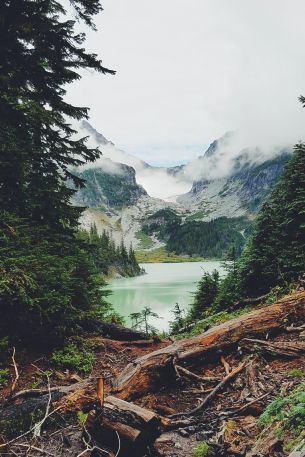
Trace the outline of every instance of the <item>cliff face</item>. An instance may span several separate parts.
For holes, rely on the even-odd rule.
[[[109,173],[101,168],[94,168],[76,172],[76,174],[81,178],[85,180],[86,184],[84,188],[78,190],[74,197],[75,204],[86,206],[90,208],[98,208],[102,207],[106,208],[110,207],[115,208],[132,205],[136,203],[140,197],[147,195],[146,191],[136,182],[135,170],[131,167],[123,164],[118,164],[118,173]]]

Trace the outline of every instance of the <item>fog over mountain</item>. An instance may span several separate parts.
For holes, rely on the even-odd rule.
[[[105,173],[122,174],[121,163],[130,166],[136,171],[136,182],[145,189],[149,196],[171,202],[176,201],[178,197],[189,192],[194,182],[202,180],[216,180],[226,178],[237,172],[240,168],[258,165],[278,156],[284,151],[289,151],[292,147],[277,147],[273,146],[269,148],[255,145],[251,146],[246,144],[246,138],[239,132],[228,132],[219,139],[214,141],[210,146],[201,156],[185,165],[174,167],[155,167],[136,157],[118,148],[95,129],[88,122],[84,121],[78,127],[79,136],[88,136],[88,143],[90,147],[99,147],[103,155],[96,162],[87,164],[80,169],[88,169],[101,168]]]

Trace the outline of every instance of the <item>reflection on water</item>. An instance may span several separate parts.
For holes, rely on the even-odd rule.
[[[181,308],[186,309],[192,300],[192,294],[196,289],[196,284],[200,279],[205,271],[211,272],[216,268],[223,276],[224,270],[221,262],[215,261],[210,262],[178,263],[163,263],[145,264],[141,265],[146,271],[145,275],[133,278],[129,278],[115,279],[110,282],[109,287],[114,293],[108,297],[108,301],[114,305],[115,310],[126,318],[126,323],[130,325],[129,314],[140,311],[146,306],[150,307],[153,311],[159,314],[162,319],[152,319],[151,323],[160,330],[167,330],[169,321],[173,318],[171,311],[177,302]]]

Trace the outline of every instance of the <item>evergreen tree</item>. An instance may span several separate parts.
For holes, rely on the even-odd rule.
[[[209,308],[213,305],[215,299],[219,289],[219,274],[217,270],[215,270],[211,273],[205,272],[202,278],[197,285],[197,289],[195,293],[193,303],[191,307],[191,316],[193,319],[197,319],[201,318],[203,313]]]
[[[70,19],[64,7],[57,0],[3,0],[0,5],[0,201],[1,215],[0,238],[1,269],[0,286],[1,335],[5,332],[34,341],[46,339],[50,342],[75,332],[84,314],[92,312],[105,306],[98,271],[90,254],[87,243],[75,236],[81,208],[72,207],[70,200],[74,191],[67,186],[68,180],[72,180],[75,187],[83,185],[82,181],[71,173],[71,167],[96,159],[100,154],[98,150],[86,147],[86,138],[75,139],[69,121],[88,117],[87,109],[73,106],[65,101],[66,85],[80,78],[78,70],[87,68],[104,73],[114,73],[104,67],[96,55],[87,53],[83,47],[85,35],[75,32],[75,21]],[[76,20],[94,28],[92,19],[101,9],[98,0],[72,0],[71,5],[75,8]]]

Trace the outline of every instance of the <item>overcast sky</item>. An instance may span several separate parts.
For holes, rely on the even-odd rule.
[[[75,104],[89,106],[92,125],[119,147],[153,164],[178,164],[194,158],[203,153],[208,144],[228,131],[239,130],[243,134],[245,143],[269,146],[292,144],[301,139],[305,139],[305,112],[296,99],[301,94],[305,94],[305,0],[102,0],[104,11],[96,18],[97,32],[88,32],[87,47],[99,55],[104,65],[117,71],[116,76],[106,76],[86,72],[81,80],[69,88],[68,96]]]

